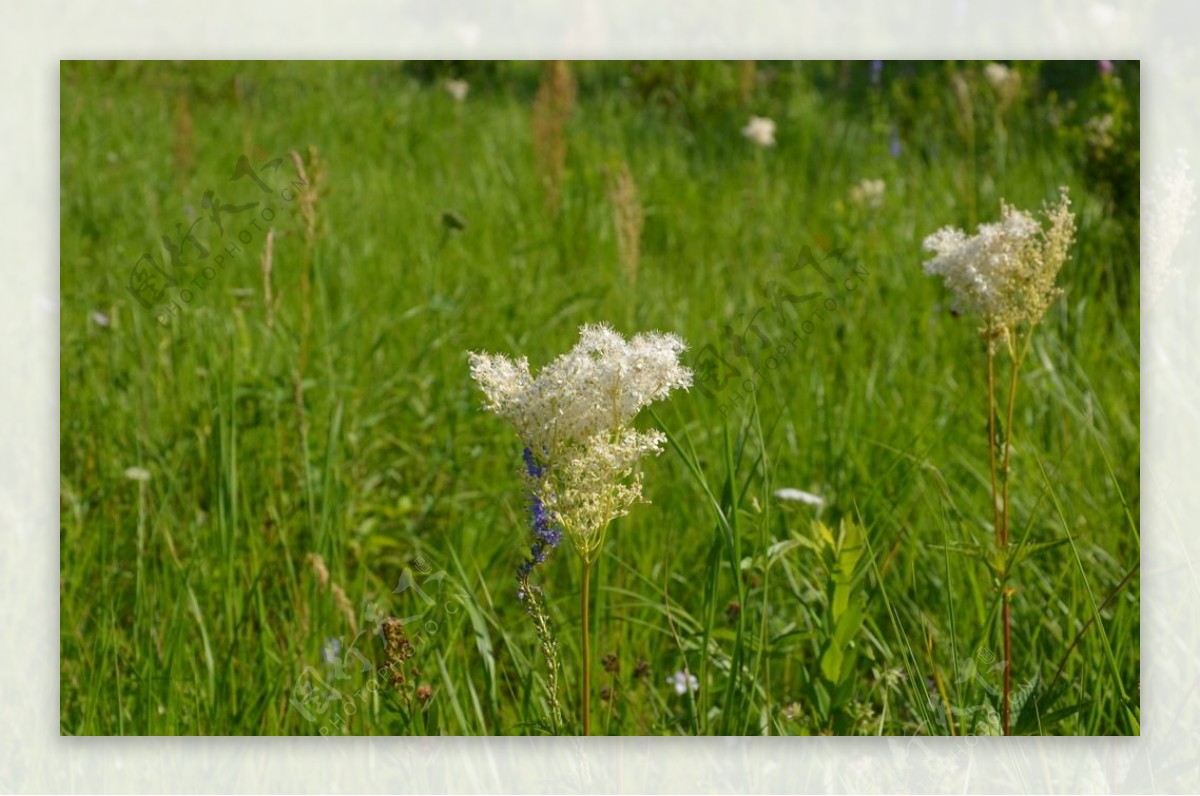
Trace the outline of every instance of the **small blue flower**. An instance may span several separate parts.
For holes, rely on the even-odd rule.
[[[341,649],[341,643],[340,638],[331,638],[326,639],[322,652],[322,657],[326,663],[332,665],[338,662]]]
[[[871,76],[871,81],[872,85],[877,86],[880,84],[883,67],[883,60],[873,60],[870,62]]]
[[[523,456],[528,474],[535,479],[540,479],[544,473],[544,469],[537,464],[533,456],[532,450],[527,445],[523,450]]]
[[[554,525],[549,516],[542,501],[535,493],[530,496],[530,514],[534,540],[530,549],[531,557],[525,560],[518,568],[518,598],[524,600],[526,596],[524,584],[535,565],[545,562],[552,549],[556,548],[561,541],[562,530]],[[545,468],[537,465],[530,447],[524,447],[523,456],[527,472],[533,479],[540,479],[544,476]]]
[[[894,157],[898,157],[901,153],[901,141],[897,130],[893,129],[891,133],[889,149],[890,149],[890,154]]]

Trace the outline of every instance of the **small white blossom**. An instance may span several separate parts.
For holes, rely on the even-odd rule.
[[[98,311],[91,313],[91,320],[98,325],[102,327],[106,327],[110,326],[110,320],[107,315]]]
[[[1190,166],[1184,152],[1179,151],[1173,161],[1159,168],[1144,195],[1145,219],[1142,229],[1146,257],[1145,282],[1150,300],[1157,300],[1170,281],[1179,274],[1179,268],[1173,262],[1179,242],[1187,232],[1196,206],[1195,180],[1190,176]]]
[[[134,480],[144,482],[150,480],[151,474],[149,471],[141,467],[135,466],[127,469],[124,472],[125,477]]]
[[[774,491],[774,495],[778,500],[798,502],[813,506],[820,507],[825,505],[825,499],[819,496],[802,490],[792,488],[782,488]]]
[[[886,185],[885,181],[881,179],[863,179],[861,182],[851,188],[849,194],[851,202],[860,207],[871,209],[877,209],[882,206]]]
[[[984,69],[984,73],[987,80],[994,88],[1001,89],[1011,78],[1011,70],[1005,65],[993,62],[986,65]]]
[[[776,123],[768,118],[752,116],[748,124],[741,131],[742,135],[761,147],[770,147],[775,145],[775,138]]]
[[[1001,106],[1007,106],[1016,96],[1020,87],[1020,74],[1007,66],[997,63],[989,63],[984,69],[984,76],[997,93]]]
[[[552,521],[566,531],[579,553],[589,562],[598,550],[605,529],[611,520],[626,514],[631,505],[641,500],[641,479],[633,472],[640,457],[660,452],[666,438],[659,431],[640,432],[629,425],[642,408],[666,397],[673,389],[690,387],[693,373],[678,362],[686,346],[675,334],[638,334],[628,341],[605,325],[582,326],[579,344],[532,376],[526,357],[514,360],[502,355],[470,352],[471,374],[487,396],[487,408],[512,423],[539,468],[545,469],[545,476],[531,483]]]
[[[467,81],[460,79],[447,79],[444,84],[445,89],[456,102],[463,102],[467,97],[470,87]]]
[[[1114,146],[1115,142],[1113,135],[1114,119],[1113,114],[1109,113],[1101,116],[1088,118],[1083,127],[1087,145],[1101,154]]]
[[[676,694],[683,695],[690,691],[697,691],[699,687],[699,683],[696,676],[686,671],[679,671],[667,678],[666,682],[674,687]]]

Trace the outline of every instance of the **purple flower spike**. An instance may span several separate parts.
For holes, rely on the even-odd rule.
[[[524,584],[535,565],[545,562],[551,551],[558,546],[561,540],[561,529],[554,525],[549,516],[541,499],[534,492],[530,497],[530,514],[534,540],[530,549],[531,556],[518,567],[518,597],[524,601],[526,595]],[[522,452],[527,472],[533,479],[541,479],[544,475],[544,468],[538,465],[530,448],[526,446]]]

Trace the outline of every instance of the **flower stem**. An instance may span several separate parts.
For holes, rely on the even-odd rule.
[[[582,683],[582,698],[583,732],[584,736],[590,736],[590,652],[589,613],[590,579],[591,565],[585,560],[583,565],[581,595],[581,639],[583,672]]]
[[[1004,448],[1000,468],[1002,487],[997,485],[996,438],[995,422],[996,418],[994,351],[989,341],[987,353],[989,449],[991,495],[995,540],[997,552],[1006,563],[1000,577],[1002,608],[1003,680],[1001,710],[1003,735],[1010,735],[1011,656],[1011,624],[1010,605],[1007,584],[1007,564],[1006,549],[1007,545],[1009,438],[1011,431],[1017,362],[1014,356],[1004,432]]]
[[[996,472],[996,443],[995,420],[996,412],[994,362],[994,351],[989,341],[987,349],[987,382],[988,404],[988,431],[989,453],[991,485],[991,498],[995,539],[997,545],[1001,545],[1001,537],[1000,514],[998,504],[998,489]]]
[[[1001,521],[1002,532],[1001,543],[1006,546],[1009,540],[1009,466],[1012,447],[1010,443],[1018,381],[1018,371],[1020,363],[1014,352],[1012,359],[1006,420],[1004,447],[1001,471],[1003,479],[1003,494],[1002,501],[1003,511]]]
[[[1011,735],[1011,674],[1013,666],[1011,643],[1011,615],[1007,549],[1009,542],[1009,494],[1011,441],[1019,369],[1024,350],[1019,357],[1015,350],[1010,350],[1011,366],[1005,431],[1004,448],[1001,467],[1002,479],[1002,511],[998,541],[1004,550],[1005,568],[1001,579],[1004,669],[1003,682],[1002,726],[1004,735]]]
[[[1003,735],[1008,736],[1012,735],[1011,720],[1011,673],[1012,669],[1011,660],[1011,608],[1008,587],[1002,584],[1002,606],[1003,644],[1005,664],[1003,671],[1003,692],[1002,721]]]

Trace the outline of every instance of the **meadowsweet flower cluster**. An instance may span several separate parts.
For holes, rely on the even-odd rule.
[[[742,130],[742,135],[760,147],[770,147],[775,145],[776,122],[768,118],[752,116],[749,122]]]
[[[1000,222],[980,225],[976,235],[970,236],[958,228],[946,227],[926,238],[923,247],[937,255],[923,265],[926,274],[941,276],[947,288],[953,293],[955,311],[980,315],[985,321],[980,333],[992,343],[1005,340],[1022,323],[1035,324],[1042,318],[1049,305],[1062,291],[1054,286],[1057,275],[1066,258],[1074,233],[1074,222],[1066,189],[1061,188],[1059,202],[1044,212],[1049,225],[1046,229],[1027,213],[1002,202]]]
[[[1013,78],[1014,74],[1010,68],[1003,64],[993,62],[986,65],[984,69],[984,74],[989,83],[998,90],[1003,89]]]
[[[487,408],[512,424],[528,450],[524,474],[535,503],[535,526],[541,511],[546,522],[563,530],[586,563],[595,559],[607,525],[642,499],[641,478],[633,470],[643,456],[660,452],[665,437],[657,431],[640,432],[629,425],[642,408],[667,396],[673,389],[690,387],[693,374],[678,361],[686,346],[675,334],[638,334],[628,341],[605,325],[582,326],[578,345],[532,376],[527,359],[471,352],[471,373],[487,397]]]
[[[1014,70],[1005,65],[993,62],[988,64],[984,70],[985,79],[990,83],[1000,99],[1002,105],[1009,103],[1014,99],[1020,88],[1020,74]]]
[[[1087,145],[1094,151],[1098,157],[1102,158],[1106,152],[1114,147],[1116,142],[1113,133],[1115,123],[1114,116],[1110,113],[1090,118],[1084,123],[1084,132]]]
[[[460,79],[447,79],[443,85],[448,94],[457,102],[461,103],[467,98],[470,86],[467,81]]]
[[[885,181],[881,179],[864,179],[850,189],[849,194],[850,201],[858,207],[870,209],[877,209],[882,206],[886,185]]]
[[[1145,284],[1150,300],[1156,300],[1180,270],[1173,262],[1180,241],[1187,232],[1196,206],[1195,180],[1190,174],[1190,165],[1184,152],[1180,150],[1173,160],[1157,170],[1151,184],[1144,194],[1145,210],[1142,230],[1145,253]]]

